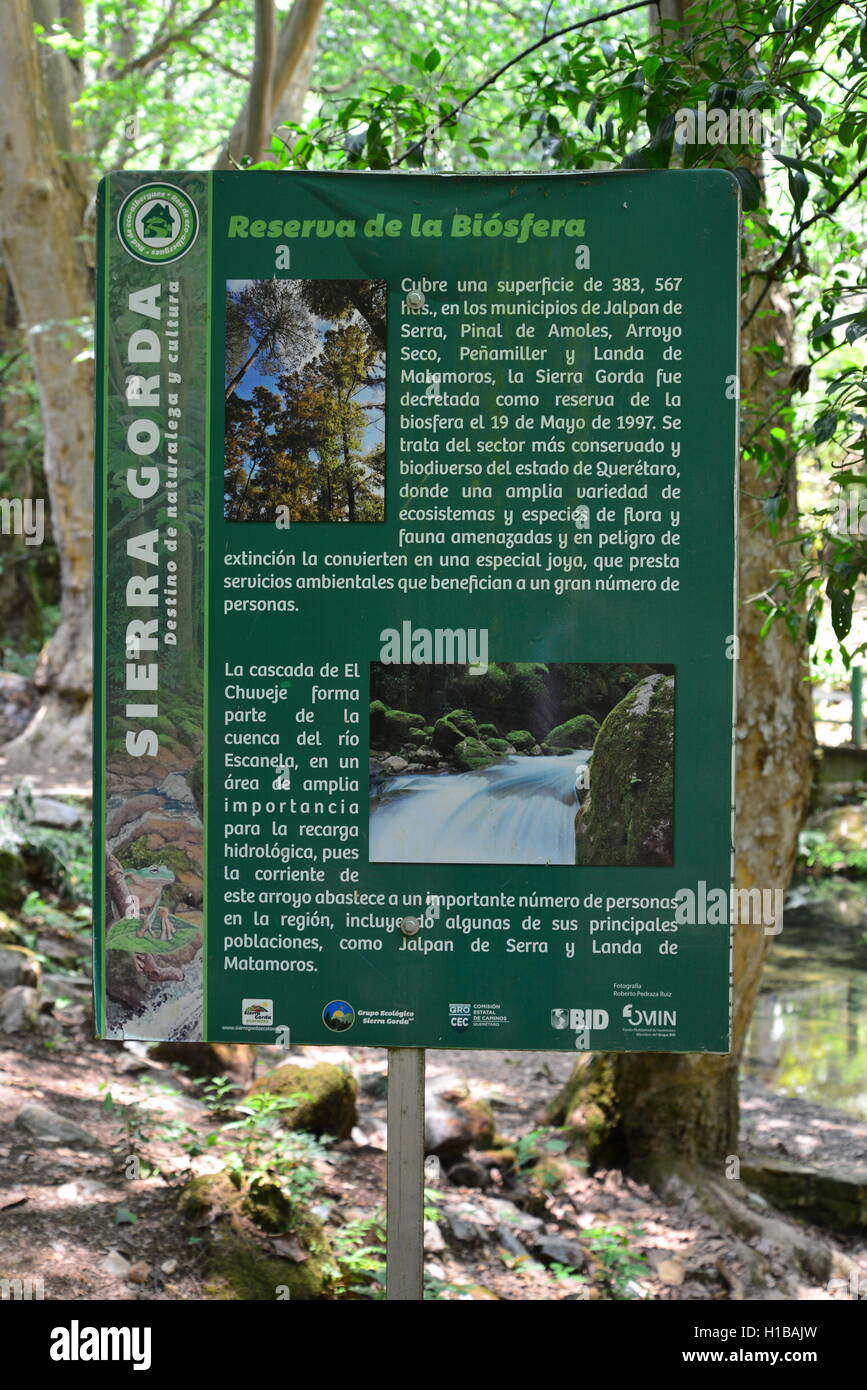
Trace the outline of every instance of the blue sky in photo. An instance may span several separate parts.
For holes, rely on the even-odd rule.
[[[363,446],[365,452],[369,452],[384,441],[384,417],[385,395],[384,387],[364,389],[356,398],[361,404],[377,404],[381,409],[368,412],[368,423],[364,431]],[[236,389],[236,394],[242,399],[251,400],[255,388],[260,385],[271,390],[276,389],[277,376],[259,370],[258,359],[249,369]],[[326,332],[335,326],[333,321],[316,318],[315,324],[320,343],[324,342]],[[253,282],[249,280],[227,280],[227,291],[237,294]],[[343,322],[361,321],[358,315],[354,314]],[[309,357],[299,364],[299,370],[309,361]],[[248,353],[252,345],[248,344]]]

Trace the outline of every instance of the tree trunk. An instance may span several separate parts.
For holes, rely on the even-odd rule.
[[[740,470],[739,536],[739,645],[735,799],[735,887],[784,890],[788,885],[810,793],[813,731],[806,642],[793,640],[780,622],[763,638],[759,636],[764,616],[745,601],[773,586],[775,569],[798,566],[797,540],[779,544],[770,537],[760,501],[771,489],[750,458],[742,456]],[[738,1153],[738,1070],[770,938],[761,925],[737,925],[734,931],[732,1052],[726,1055],[633,1053],[609,1054],[579,1061],[565,1089],[548,1110],[550,1118],[564,1119],[569,1111],[586,1126],[589,1154],[600,1166],[617,1166],[658,1184],[677,1171],[724,1170],[727,1157]],[[746,320],[764,281],[753,276],[742,306],[741,363],[741,410],[745,438],[773,412],[786,372],[767,371],[765,350],[773,345],[783,351],[774,368],[791,366],[792,315],[787,293],[776,285],[763,303],[767,312]],[[796,473],[792,466],[788,479],[788,535],[794,538],[797,516]]]
[[[225,399],[228,400],[234,393],[249,369],[269,342],[272,335],[266,334],[255,346],[243,364],[235,374],[225,390]]]
[[[35,678],[46,700],[26,733],[4,749],[4,772],[32,771],[34,755],[68,779],[86,773],[92,669],[91,656],[92,415],[90,362],[74,361],[87,344],[80,326],[92,311],[91,275],[80,239],[86,200],[74,160],[64,159],[53,141],[59,118],[52,114],[49,90],[33,31],[34,13],[27,0],[8,0],[0,56],[0,84],[4,94],[0,124],[2,143],[0,243],[26,330],[37,380],[45,437],[45,469],[55,540],[60,555],[62,587],[60,626],[43,652]],[[52,82],[53,91],[65,91],[64,83]]]
[[[798,566],[797,540],[781,545],[771,540],[759,500],[769,492],[768,478],[761,478],[753,460],[741,455],[738,570],[740,595],[735,797],[735,887],[787,888],[810,793],[813,731],[806,639],[793,640],[778,622],[764,639],[759,636],[764,616],[745,601],[773,586],[775,569]],[[658,1184],[675,1172],[725,1171],[726,1158],[738,1152],[738,1071],[769,941],[761,926],[739,925],[734,928],[732,1052],[726,1055],[633,1053],[611,1054],[579,1060],[566,1087],[549,1108],[549,1118],[563,1119],[571,1109],[584,1122],[590,1156],[602,1166],[617,1166]],[[766,371],[764,349],[776,344],[783,352],[775,367],[792,366],[792,314],[788,295],[776,285],[765,300],[766,313],[747,318],[763,282],[754,275],[744,298],[741,340],[741,413],[745,439],[771,413],[778,398],[784,373]],[[688,34],[683,22],[690,0],[660,0],[650,15],[651,32],[660,33],[660,20],[679,21],[678,42]],[[794,536],[797,523],[796,473],[792,466],[787,479],[789,535]],[[747,271],[761,258],[748,250]],[[762,183],[761,164],[752,170]]]
[[[739,581],[741,604],[739,620],[738,717],[736,735],[736,884],[738,888],[786,889],[810,792],[813,727],[805,642],[794,642],[780,622],[763,639],[759,635],[764,616],[743,600],[772,586],[774,569],[797,565],[797,544],[776,545],[770,540],[759,500],[769,489],[751,461],[742,459],[740,468]],[[769,941],[762,926],[739,925],[735,928],[732,1052],[724,1055],[635,1053],[609,1054],[579,1061],[567,1086],[551,1107],[549,1118],[567,1119],[569,1112],[585,1126],[591,1158],[600,1165],[621,1167],[648,1181],[661,1182],[670,1174],[703,1168],[723,1172],[726,1158],[738,1152],[738,1069]],[[754,318],[742,336],[741,392],[752,418],[768,417],[781,388],[765,369],[761,348],[776,342],[790,363],[791,313],[786,294],[777,287],[765,302],[774,312]],[[788,517],[794,530],[796,511],[795,472],[790,470]],[[747,312],[762,283],[754,279],[744,307]]]
[[[301,92],[303,73],[309,79],[324,0],[294,0],[294,4],[281,25],[277,40],[269,107],[271,111],[277,111],[285,95],[291,90],[296,110],[300,112],[306,91]],[[215,169],[229,169],[237,162],[243,149],[250,120],[251,108],[249,95],[214,165]]]
[[[241,150],[242,158],[254,163],[259,162],[263,158],[271,126],[272,108],[272,90],[275,56],[275,19],[274,0],[255,0],[255,53],[249,93],[247,123]]]

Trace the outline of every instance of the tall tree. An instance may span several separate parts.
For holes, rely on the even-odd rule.
[[[60,624],[40,659],[35,680],[47,699],[37,719],[18,741],[4,750],[7,770],[31,770],[35,753],[60,781],[84,774],[88,752],[92,668],[91,664],[92,408],[92,367],[87,359],[85,329],[92,303],[92,276],[82,232],[86,200],[79,165],[54,143],[57,131],[70,141],[68,98],[78,79],[63,52],[42,51],[34,35],[34,22],[52,10],[57,22],[80,25],[80,6],[63,0],[40,0],[38,9],[26,0],[8,0],[0,54],[0,82],[4,94],[0,123],[3,158],[0,168],[0,245],[27,334],[37,379],[45,442],[44,470],[51,503],[52,524],[61,562],[62,591]]]
[[[776,569],[797,566],[799,545],[795,531],[775,547],[769,545],[761,500],[766,487],[762,455],[749,424],[772,417],[779,394],[777,371],[793,364],[793,318],[786,290],[776,285],[767,313],[754,313],[761,285],[756,273],[761,257],[755,247],[768,239],[767,219],[748,219],[744,241],[741,361],[742,418],[753,437],[740,456],[738,581],[740,596],[737,657],[735,884],[738,889],[785,890],[790,880],[811,786],[813,735],[805,627],[794,633],[779,626],[762,635],[764,616],[743,600],[772,587]],[[673,1175],[724,1174],[728,1157],[737,1154],[739,1129],[738,1072],[769,941],[762,924],[743,924],[734,927],[732,1049],[727,1055],[628,1053],[579,1060],[568,1087],[551,1112],[563,1115],[570,1109],[592,1114],[590,1149],[600,1163],[614,1163],[656,1183],[667,1183]],[[696,65],[701,60],[701,27],[687,22],[696,15],[687,0],[661,0],[650,21],[663,49],[688,44]],[[785,474],[788,517],[797,523],[796,471],[792,467]],[[754,155],[746,167],[765,201],[762,158]],[[722,12],[736,21],[729,6]]]
[[[338,476],[347,522],[357,521],[357,498],[360,487],[367,481],[362,461],[362,445],[367,421],[364,407],[359,399],[365,388],[377,353],[368,336],[357,324],[348,324],[326,334],[323,350],[316,363],[316,377],[322,386],[325,405],[321,422],[323,448],[326,434],[333,438],[339,455]]]
[[[228,295],[231,340],[227,340],[227,351],[234,359],[240,357],[240,363],[226,383],[226,399],[232,396],[249,371],[256,365],[258,370],[274,373],[294,367],[306,356],[312,355],[317,342],[313,317],[304,307],[299,296],[299,281],[275,280],[249,281],[238,291],[230,290]]]
[[[412,54],[418,72],[443,74],[439,92],[431,97],[418,82],[334,104],[287,156],[287,163],[358,168],[497,166],[494,150],[503,130],[528,132],[527,151],[551,169],[710,167],[729,168],[740,185],[746,214],[741,378],[744,451],[741,462],[739,720],[737,732],[736,883],[742,887],[781,888],[788,881],[810,782],[811,723],[806,661],[805,587],[810,589],[813,622],[826,585],[838,638],[847,632],[854,584],[867,570],[867,549],[856,555],[850,539],[825,548],[833,556],[822,575],[805,558],[798,527],[793,460],[785,439],[795,417],[791,399],[810,371],[792,362],[792,315],[785,288],[810,272],[805,234],[817,235],[852,204],[867,180],[863,20],[846,6],[814,0],[789,8],[767,0],[687,6],[680,0],[639,0],[528,39],[472,81],[449,81],[439,49]],[[761,926],[736,929],[733,1052],[723,1057],[628,1055],[581,1065],[558,1109],[579,1103],[597,1156],[659,1179],[677,1169],[705,1179],[720,1172],[737,1143],[737,1068],[768,943]],[[735,136],[688,147],[674,140],[678,113],[701,105],[725,112],[787,118],[785,153],[777,144],[762,161],[757,141]],[[814,340],[843,323],[850,343],[867,332],[862,285],[849,285],[845,276],[825,277],[816,290],[822,308],[799,296],[813,361],[821,354]],[[864,451],[850,403],[867,400],[846,366],[821,417],[797,428],[801,447],[819,447],[847,420],[853,449]],[[488,98],[499,89],[499,102],[509,90],[515,103],[505,124]],[[857,256],[855,231],[847,235],[850,255]],[[857,481],[857,469],[848,467],[846,482]]]
[[[286,97],[287,104],[279,119],[300,119],[306,88],[303,76],[310,76],[324,0],[295,0],[276,37],[272,62],[265,61],[261,44],[268,22],[266,15],[257,13],[257,56],[249,93],[215,162],[217,169],[231,168],[244,154],[258,147],[264,155],[264,136],[273,123],[272,119]]]

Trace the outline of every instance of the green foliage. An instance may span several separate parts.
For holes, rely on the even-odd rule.
[[[365,1218],[356,1218],[334,1229],[329,1236],[335,1259],[333,1276],[337,1297],[383,1300],[385,1295],[385,1276],[386,1238],[384,1212]]]
[[[744,209],[743,328],[778,315],[771,288],[782,282],[792,299],[802,359],[792,371],[767,332],[755,349],[773,400],[743,401],[742,433],[744,451],[764,481],[758,502],[773,543],[795,536],[801,547],[797,568],[778,568],[767,591],[749,597],[766,616],[765,632],[776,620],[814,640],[824,606],[829,607],[835,636],[842,644],[850,631],[854,588],[867,570],[867,518],[859,535],[828,530],[828,507],[820,505],[794,533],[789,506],[793,461],[813,454],[842,490],[867,483],[867,316],[863,265],[865,161],[867,157],[867,29],[857,8],[809,2],[789,9],[772,0],[738,0],[732,11],[738,23],[721,24],[717,6],[694,5],[683,23],[664,21],[661,34],[650,32],[644,11],[611,22],[591,17],[542,42],[538,33],[516,34],[506,64],[490,61],[483,81],[459,71],[437,51],[412,50],[408,62],[415,73],[438,76],[433,88],[422,79],[369,85],[363,94],[323,103],[317,115],[280,146],[272,167],[475,169],[513,167],[565,170],[717,167],[731,171],[740,186]],[[702,143],[685,139],[709,111],[723,113]]]
[[[646,1257],[636,1252],[630,1244],[630,1236],[634,1239],[642,1237],[644,1233],[641,1228],[633,1226],[628,1231],[621,1226],[615,1226],[585,1229],[582,1233],[582,1240],[588,1244],[596,1263],[596,1279],[608,1299],[616,1301],[628,1300],[643,1296],[637,1282],[648,1277],[651,1272]]]
[[[844,874],[854,878],[867,877],[867,850],[859,849],[843,850],[822,832],[808,829],[801,832],[798,844],[798,868],[815,873],[829,873]]]
[[[651,29],[648,6],[606,20],[604,8],[558,27],[544,0],[520,0],[506,10],[495,0],[474,4],[471,31],[460,7],[379,5],[373,11],[330,0],[324,10],[310,97],[275,133],[270,154],[259,167],[274,169],[550,170],[723,168],[739,181],[744,207],[744,327],[772,328],[779,311],[772,290],[782,283],[793,303],[799,360],[792,370],[770,332],[763,331],[761,347],[744,340],[745,354],[754,352],[772,398],[742,402],[742,441],[763,482],[756,501],[774,544],[794,536],[790,478],[794,460],[810,460],[843,490],[867,483],[867,403],[863,193],[867,176],[867,32],[861,7],[810,0],[789,8],[773,0],[735,0],[730,6],[695,4],[684,17]],[[253,37],[253,9],[243,0],[201,7],[196,0],[109,0],[85,4],[83,24],[57,22],[38,31],[43,44],[70,57],[84,78],[74,115],[93,169],[201,166],[216,157],[248,93]],[[798,532],[798,563],[780,565],[765,593],[749,596],[765,616],[765,630],[777,621],[814,639],[826,614],[837,642],[847,642],[855,587],[867,570],[867,524],[857,535],[830,527],[827,501],[819,501]],[[708,125],[703,144],[683,139],[702,112],[722,112],[729,123],[724,132]],[[368,520],[375,502],[360,497],[358,519]],[[381,465],[375,455],[361,465],[372,479]]]
[[[368,432],[383,432],[385,321],[385,285],[376,281],[251,281],[239,289],[228,287],[227,316],[230,326],[226,362],[224,513],[231,521],[374,521],[383,519],[384,453]]]
[[[568,1150],[568,1142],[558,1131],[547,1128],[536,1128],[520,1136],[514,1146],[516,1170],[520,1173],[532,1169],[539,1161],[547,1156],[561,1156]],[[577,1166],[587,1166],[582,1164]]]
[[[220,1131],[208,1137],[208,1145],[219,1150],[229,1172],[244,1178],[253,1188],[276,1177],[292,1202],[302,1203],[310,1199],[319,1181],[312,1164],[326,1152],[324,1146],[304,1132],[284,1132],[280,1124],[282,1114],[297,1107],[307,1096],[282,1097],[263,1092],[249,1097],[234,1109],[240,1117],[224,1125]]]

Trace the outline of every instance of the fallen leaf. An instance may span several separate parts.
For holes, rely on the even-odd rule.
[[[275,1238],[272,1242],[272,1247],[277,1254],[296,1263],[304,1262],[308,1257],[308,1253],[294,1237],[283,1236]]]
[[[676,1257],[660,1262],[657,1271],[658,1276],[666,1285],[678,1286],[682,1284],[684,1279],[684,1266],[682,1261]]]

